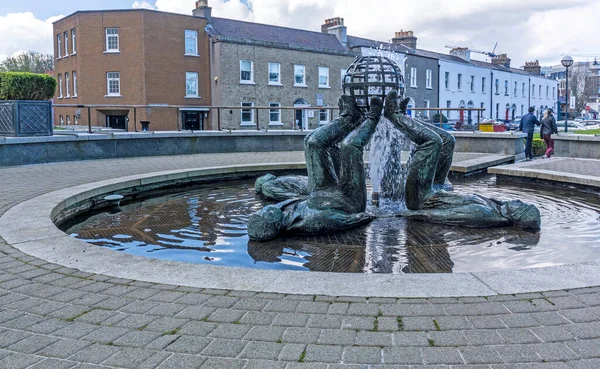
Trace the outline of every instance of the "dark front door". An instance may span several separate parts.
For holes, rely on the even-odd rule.
[[[183,111],[183,130],[188,130],[197,131],[203,129],[203,117],[202,112],[194,111]]]
[[[112,116],[107,116],[107,127],[115,129],[120,129],[127,130],[127,116],[114,116],[110,115]]]
[[[296,110],[295,113],[295,124],[294,129],[302,129],[303,121],[303,110]]]

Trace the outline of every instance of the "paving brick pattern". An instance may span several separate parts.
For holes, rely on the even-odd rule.
[[[490,297],[409,299],[290,295],[203,289],[150,283],[85,273],[31,257],[9,246],[0,238],[0,369],[105,368],[217,368],[221,369],[374,368],[600,368],[600,287],[574,290]],[[49,191],[113,177],[181,168],[260,162],[300,161],[302,153],[258,153],[250,155],[206,155],[108,160],[41,165],[0,169],[0,214],[16,203]]]

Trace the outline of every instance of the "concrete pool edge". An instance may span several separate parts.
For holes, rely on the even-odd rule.
[[[146,184],[159,185],[170,181],[199,179],[216,175],[258,173],[274,170],[303,169],[303,163],[279,163],[281,164],[242,165],[158,172],[119,178],[81,185],[48,193],[23,202],[9,209],[0,219],[0,236],[11,246],[34,257],[87,272],[134,280],[194,287],[292,294],[370,297],[452,297],[523,293],[599,286],[600,282],[600,261],[541,268],[491,272],[443,274],[400,275],[348,274],[261,270],[203,265],[166,261],[129,255],[91,245],[68,236],[57,228],[53,220],[64,208],[92,197]]]

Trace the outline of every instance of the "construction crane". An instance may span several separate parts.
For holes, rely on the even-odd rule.
[[[492,51],[486,51],[474,49],[472,49],[468,47],[455,46],[449,45],[445,45],[446,48],[454,49],[458,48],[463,49],[468,49],[469,51],[486,55],[492,58],[496,57],[497,55],[495,51],[497,47],[498,43],[496,42]]]

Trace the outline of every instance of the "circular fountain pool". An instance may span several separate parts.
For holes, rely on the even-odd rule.
[[[288,237],[265,243],[249,242],[246,230],[248,216],[266,204],[254,194],[253,181],[233,181],[199,186],[188,192],[165,195],[123,205],[120,213],[87,213],[62,226],[64,231],[89,243],[132,254],[161,259],[213,265],[282,270],[370,273],[435,273],[466,272],[550,266],[594,260],[600,256],[600,201],[597,196],[562,190],[548,190],[525,187],[497,185],[492,176],[455,180],[455,191],[472,192],[504,200],[519,198],[536,205],[542,213],[542,229],[537,234],[514,228],[473,229],[431,224],[393,217],[379,218],[368,225],[345,232],[309,237]]]

